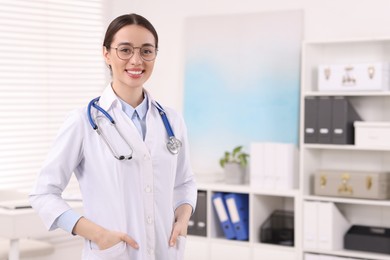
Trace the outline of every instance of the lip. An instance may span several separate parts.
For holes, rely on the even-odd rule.
[[[125,71],[129,77],[134,78],[138,78],[142,77],[142,76],[144,72],[144,70],[140,69],[125,69]]]

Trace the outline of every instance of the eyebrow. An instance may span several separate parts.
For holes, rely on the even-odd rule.
[[[127,42],[122,42],[117,45],[118,46],[126,45],[131,46],[135,46],[131,43]],[[146,46],[156,47],[152,44],[149,43],[145,43],[141,45],[141,47]]]

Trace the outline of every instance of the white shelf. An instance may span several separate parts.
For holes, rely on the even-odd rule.
[[[390,147],[366,147],[351,145],[319,144],[304,144],[304,110],[306,97],[318,97],[327,96],[336,97],[345,96],[349,101],[363,121],[380,122],[390,122],[390,90],[380,91],[318,91],[318,66],[324,64],[337,64],[371,62],[390,62],[390,38],[370,38],[368,39],[348,39],[307,42],[303,43],[302,58],[301,97],[300,150],[300,185],[302,209],[302,225],[304,225],[305,220],[303,216],[308,212],[303,210],[306,206],[311,211],[309,201],[334,203],[343,216],[349,221],[350,225],[362,225],[367,226],[390,227],[388,219],[390,215],[390,200],[374,200],[354,198],[317,196],[311,195],[314,189],[313,185],[314,173],[321,169],[326,169],[360,171],[390,171]],[[303,253],[313,253],[343,257],[376,260],[390,260],[390,255],[359,251],[343,250],[306,250],[302,247],[297,250],[302,253],[300,259],[303,259]],[[310,235],[302,234],[299,238],[306,242]],[[336,244],[340,240],[341,236],[337,236]],[[322,224],[317,222],[317,226]]]
[[[384,260],[390,260],[390,255],[368,252],[349,250],[335,250],[331,251],[325,250],[307,250],[304,252],[309,253],[313,253],[331,255],[335,255],[345,257],[351,257],[367,259]]]
[[[304,200],[317,201],[332,202],[336,203],[351,204],[365,205],[378,206],[386,206],[386,207],[390,206],[390,200],[375,200],[361,199],[345,198],[335,197],[319,196],[307,195],[303,197]]]
[[[244,259],[253,260],[261,258],[274,259],[274,258],[286,260],[301,260],[299,253],[300,243],[299,238],[296,234],[294,238],[295,243],[294,246],[286,246],[269,244],[260,242],[260,230],[261,226],[275,210],[298,211],[300,196],[300,190],[266,190],[250,186],[249,184],[243,185],[237,185],[227,184],[221,181],[213,181],[207,182],[203,181],[198,183],[198,190],[207,192],[207,235],[204,237],[190,235],[188,241],[193,244],[192,250],[196,251],[202,248],[207,251],[202,259],[219,259],[226,255],[232,258],[234,254],[245,255],[249,257]],[[212,200],[212,195],[217,192],[236,193],[247,194],[249,201],[249,238],[247,241],[233,240],[226,239],[213,205]],[[300,230],[297,226],[299,217],[295,217],[294,222],[295,229]]]
[[[291,252],[295,252],[296,250],[296,248],[295,247],[287,246],[275,245],[263,243],[256,243],[254,247],[260,249],[269,250],[282,251]]]
[[[302,94],[306,97],[317,96],[342,96],[361,97],[390,97],[390,91],[358,91],[360,92],[352,91],[325,91],[309,91]]]
[[[268,196],[287,197],[291,197],[291,198],[295,197],[299,194],[299,190],[281,190],[275,189],[271,190],[267,189],[262,189],[258,187],[254,187],[247,184],[245,185],[238,185],[226,184],[222,182],[212,182],[208,183],[198,183],[198,190],[206,190],[218,192],[229,192],[249,194]]]
[[[342,145],[324,144],[303,144],[303,148],[308,149],[314,149],[333,150],[343,150],[362,151],[390,151],[390,147],[367,147],[351,145]]]
[[[304,41],[304,44],[309,45],[322,45],[341,44],[359,44],[363,43],[368,44],[375,42],[389,42],[390,44],[390,38],[386,37],[381,38],[377,37],[373,38],[364,38],[344,39],[333,39],[331,40],[327,39],[312,41]]]

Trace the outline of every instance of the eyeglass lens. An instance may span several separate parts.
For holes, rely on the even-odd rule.
[[[119,58],[124,60],[128,60],[129,59],[134,55],[135,49],[139,49],[140,55],[145,61],[151,61],[155,59],[156,57],[156,51],[155,47],[151,46],[134,47],[132,46],[121,46],[117,48],[117,53]]]

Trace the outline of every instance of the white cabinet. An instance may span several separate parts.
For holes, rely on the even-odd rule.
[[[304,125],[305,98],[326,96],[333,97],[346,97],[364,121],[377,122],[390,122],[390,94],[389,90],[379,91],[318,91],[318,67],[322,64],[340,64],[390,61],[390,39],[371,39],[367,40],[354,40],[319,42],[307,42],[303,44],[302,64],[300,146],[300,182],[302,203],[306,201],[311,202],[332,202],[352,226],[354,224],[361,225],[378,226],[390,228],[390,200],[371,200],[335,197],[315,196],[313,187],[314,181],[314,172],[320,169],[367,171],[390,171],[390,147],[373,146],[367,147],[363,146],[347,145],[304,143]],[[309,249],[302,246],[303,253],[321,253],[335,256],[378,260],[383,259],[390,259],[390,255],[355,251],[342,249],[333,250]],[[304,230],[301,238],[305,240]]]

